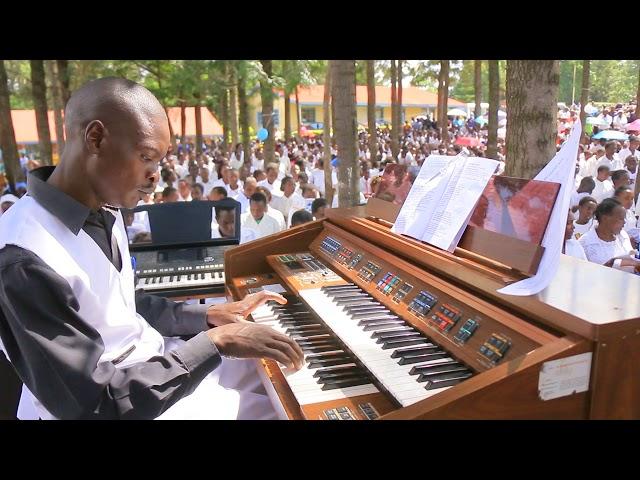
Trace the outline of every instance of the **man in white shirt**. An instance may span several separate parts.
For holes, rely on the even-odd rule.
[[[616,152],[617,143],[614,141],[610,141],[605,146],[605,153],[604,157],[600,158],[597,164],[597,167],[604,165],[608,166],[611,172],[625,167],[623,163],[618,156]]]
[[[246,213],[249,209],[250,201],[250,197],[256,192],[257,182],[254,177],[247,177],[243,185],[243,189],[234,200],[238,201],[241,205],[241,214]]]
[[[565,233],[565,241],[562,253],[571,256],[578,258],[582,260],[587,261],[587,259],[582,246],[577,239],[573,238],[574,232],[574,215],[570,210],[568,213],[566,228]]]
[[[235,148],[234,152],[232,152],[229,163],[230,167],[236,169],[240,169],[244,162],[244,154],[242,144],[238,143]]]
[[[241,230],[248,229],[255,231],[258,239],[278,232],[283,229],[276,219],[267,214],[267,200],[264,194],[257,192],[251,196],[249,213],[247,212],[241,216]]]
[[[185,179],[181,179],[178,183],[178,201],[192,201],[191,191],[191,187]]]
[[[227,191],[228,196],[235,199],[242,191],[242,186],[243,182],[239,180],[239,173],[237,169],[233,168],[229,170],[228,177],[228,183],[225,187]]]
[[[263,170],[264,168],[264,157],[263,152],[261,148],[257,148],[253,156],[252,155],[251,168],[251,173],[252,173],[256,170]]]
[[[231,169],[227,164],[222,164],[219,169],[219,179],[214,182],[213,187],[222,187],[226,189],[229,182],[229,173]]]
[[[640,150],[637,149],[640,145],[640,140],[637,136],[631,135],[629,138],[629,146],[621,150],[618,153],[619,158],[624,162],[626,162],[626,159],[630,156],[635,157],[636,161],[640,159]],[[635,170],[633,173],[635,174]]]
[[[216,180],[212,179],[210,175],[210,171],[206,166],[200,167],[200,174],[195,181],[203,186],[203,192],[205,197],[208,195],[213,187],[216,186]]]
[[[272,163],[268,163],[266,169],[266,173],[267,177],[265,180],[258,182],[258,186],[266,187],[272,193],[274,189],[276,190],[280,190],[280,181],[278,178],[279,171],[278,164]]]
[[[283,214],[284,218],[289,218],[290,211],[294,211],[305,207],[305,202],[301,195],[295,192],[295,183],[292,177],[286,175],[281,182],[281,186],[282,194],[277,194],[276,192],[272,192],[272,198],[269,205]]]
[[[572,192],[570,204],[570,208],[577,207],[581,199],[587,196],[591,195],[595,187],[595,180],[591,177],[586,177],[581,179],[580,183],[576,191]]]
[[[598,203],[601,203],[603,199],[612,197],[614,189],[613,184],[609,177],[610,177],[610,171],[609,167],[605,165],[600,165],[597,170],[597,176],[595,179],[595,187],[593,191],[591,196],[596,199]]]

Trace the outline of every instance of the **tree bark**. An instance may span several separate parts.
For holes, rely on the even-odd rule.
[[[181,124],[181,140],[184,144],[185,140],[186,134],[186,104],[183,100],[183,102],[180,102]]]
[[[246,91],[246,79],[244,75],[239,75],[238,88],[239,114],[240,127],[242,134],[242,140],[245,162],[249,162],[251,157],[251,144],[249,128],[249,122],[248,107]]]
[[[482,109],[481,105],[482,101],[482,77],[481,73],[482,67],[482,60],[474,60],[474,83],[475,103],[474,116],[477,117],[482,115]]]
[[[4,60],[0,60],[0,147],[2,150],[6,174],[11,191],[15,192],[15,182],[24,181],[24,175],[20,166],[20,163],[11,114],[10,99]]]
[[[291,106],[290,97],[290,93],[285,88],[284,95],[284,110],[285,108],[284,117],[284,138],[286,142],[291,136],[291,119],[290,104]]]
[[[335,135],[340,163],[338,169],[338,183],[339,207],[351,207],[359,204],[359,166],[356,149],[357,129],[355,75],[355,60],[350,60],[330,60],[331,70],[331,82],[332,100],[335,105]]]
[[[227,61],[226,65],[227,65],[229,74],[228,76],[231,86],[229,90],[230,116],[230,122],[231,140],[234,148],[239,143],[238,124],[237,95],[237,75],[236,66],[231,61]]]
[[[228,126],[229,124],[229,111],[228,92],[224,91],[220,101],[221,103],[221,117],[223,133],[223,150],[225,155],[229,153],[229,138],[230,134]]]
[[[38,134],[40,155],[40,159],[43,165],[52,165],[52,148],[48,117],[48,112],[46,94],[46,85],[44,67],[44,60],[30,60],[31,70],[32,93],[36,117],[36,123]]]
[[[498,113],[500,100],[499,81],[499,65],[497,60],[488,60],[489,72],[489,94],[488,125],[488,137],[486,154],[487,158],[498,159],[497,152],[497,140],[498,118]]]
[[[299,92],[298,87],[296,84],[295,91],[295,97],[296,111],[297,127],[298,137],[300,137],[301,127],[302,126],[301,121],[301,110],[299,98]]]
[[[164,109],[167,116],[168,123],[170,134],[171,149],[172,153],[177,153],[177,145],[175,133],[171,122],[169,118],[169,108],[165,106]]]
[[[506,97],[508,116],[506,139],[506,148],[508,157],[504,175],[531,179],[553,158],[556,152],[557,125],[556,120],[558,88],[559,84],[559,61],[555,60],[509,60],[507,64],[506,87]]]
[[[274,134],[275,128],[273,114],[273,91],[271,82],[272,76],[272,60],[261,60],[262,67],[268,79],[261,79],[261,91],[262,117],[263,127],[267,129],[268,133],[268,137],[264,143],[265,168],[266,164],[275,162],[275,147]]]
[[[47,61],[46,64],[50,79],[52,100],[54,112],[54,118],[56,138],[58,158],[61,158],[65,143],[64,134],[64,127],[62,113],[63,115],[62,106],[62,100],[60,94],[60,83],[58,77],[57,66],[55,61]]]
[[[586,114],[585,107],[589,101],[590,79],[590,60],[583,60],[582,83],[582,87],[580,99],[581,108],[580,113],[580,119],[583,131],[584,132],[585,125],[586,119]]]
[[[449,72],[450,60],[445,60],[441,62],[441,67],[443,71],[443,78],[442,101],[442,116],[443,120],[442,125],[442,131],[441,135],[442,141],[447,145],[449,140],[448,123],[448,104],[449,82]]]
[[[398,106],[397,103],[397,69],[395,60],[391,60],[391,66],[390,70],[391,80],[391,119],[392,123],[391,134],[391,147],[393,159],[397,161],[399,152],[398,137],[399,137],[398,132],[397,118],[398,120],[397,111]]]
[[[332,124],[331,105],[331,69],[328,65],[324,86],[323,109],[323,161],[325,192],[325,197],[330,207],[333,199],[332,170],[331,167],[331,128]]]
[[[68,67],[68,60],[57,60],[56,62],[58,77],[60,88],[60,92],[62,103],[62,109],[66,108],[66,105],[70,97],[70,77]]]
[[[640,70],[639,68],[638,79],[638,83],[636,99],[636,106],[635,115],[637,119],[640,115]]]
[[[396,110],[397,118],[396,124],[398,124],[399,128],[398,132],[399,142],[402,137],[403,131],[402,106],[402,80],[403,76],[402,69],[402,60],[398,60],[397,69],[397,74],[398,78],[397,83],[397,101],[398,105]]]
[[[369,135],[369,148],[371,157],[370,158],[372,162],[376,160],[377,152],[376,115],[376,110],[375,73],[375,60],[366,60],[367,80],[367,87],[368,97],[367,112]]]
[[[202,154],[203,135],[202,126],[202,121],[200,100],[197,99],[194,111],[195,111],[195,117],[196,139],[196,154]]]
[[[438,129],[442,139],[443,114],[442,110],[443,104],[444,77],[443,61],[441,59],[440,64],[440,70],[438,76],[437,106],[436,111],[436,120]]]

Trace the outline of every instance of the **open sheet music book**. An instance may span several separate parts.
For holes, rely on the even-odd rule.
[[[395,233],[404,234],[446,250],[453,252],[469,221],[477,202],[498,165],[497,160],[475,157],[432,155],[425,160],[417,176],[392,228]]]

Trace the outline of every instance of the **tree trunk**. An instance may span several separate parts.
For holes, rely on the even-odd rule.
[[[186,103],[184,102],[180,102],[181,124],[181,140],[184,144],[185,141],[186,133]]]
[[[31,70],[32,93],[36,117],[36,123],[38,134],[40,155],[40,159],[43,165],[52,165],[52,149],[50,131],[49,127],[44,66],[43,60],[30,60]]]
[[[263,127],[267,129],[268,133],[268,137],[264,143],[264,149],[265,165],[275,161],[275,147],[274,134],[275,128],[273,114],[273,91],[271,82],[272,76],[272,60],[261,60],[262,67],[268,79],[261,79],[261,91],[262,117]]]
[[[228,129],[229,121],[229,111],[228,92],[224,91],[220,101],[222,106],[220,107],[221,113],[221,117],[223,133],[223,151],[225,155],[229,153],[229,127]]]
[[[57,60],[56,63],[62,103],[62,109],[66,108],[66,104],[70,97],[70,77],[68,67],[68,60]]]
[[[285,88],[284,95],[284,111],[285,109],[284,116],[284,140],[287,141],[291,136],[291,125],[290,104],[291,106],[290,97],[290,93]]]
[[[236,66],[230,60],[226,64],[228,68],[229,76],[228,76],[231,86],[229,90],[230,115],[230,119],[231,141],[233,145],[233,149],[239,143],[238,124],[237,101],[237,75]]]
[[[500,93],[499,88],[500,84],[499,75],[499,65],[497,60],[488,60],[489,74],[489,98],[488,121],[488,137],[486,154],[487,158],[498,159],[497,152],[497,140],[498,118],[498,114],[500,99]]]
[[[391,132],[391,144],[392,156],[395,161],[397,161],[399,150],[398,139],[397,110],[398,106],[397,103],[397,74],[396,61],[391,59],[391,66],[390,70],[391,80],[391,121],[392,125]]]
[[[167,116],[169,129],[170,131],[170,138],[172,153],[177,154],[177,145],[175,133],[171,122],[169,118],[169,109],[165,105],[164,109]]]
[[[332,100],[335,105],[336,122],[334,127],[340,163],[338,169],[338,183],[339,207],[351,207],[359,204],[359,166],[356,149],[357,129],[355,77],[355,60],[332,60],[330,62],[332,73],[331,84]]]
[[[249,128],[249,122],[248,107],[246,91],[246,79],[244,75],[239,75],[238,88],[239,114],[240,127],[242,134],[242,140],[245,162],[249,162],[251,157],[251,144]]]
[[[64,136],[64,127],[62,113],[62,102],[60,94],[60,83],[58,77],[56,62],[52,61],[47,61],[46,64],[51,85],[51,93],[54,112],[54,117],[55,127],[58,158],[61,158],[65,143]]]
[[[557,123],[556,119],[559,78],[559,60],[536,60],[532,61],[510,60],[507,63],[506,88],[506,96],[508,119],[506,137],[506,148],[508,157],[504,175],[531,179],[553,158],[556,152]]]
[[[441,62],[441,67],[443,71],[443,78],[442,101],[442,116],[443,120],[442,125],[442,131],[441,135],[442,141],[447,145],[449,140],[448,123],[448,105],[449,83],[449,72],[450,60],[445,60]]]
[[[324,87],[323,108],[323,161],[325,192],[325,196],[329,206],[332,206],[333,194],[331,159],[331,128],[332,124],[331,107],[331,69],[328,65]]]
[[[397,82],[397,107],[396,111],[397,119],[396,123],[398,124],[399,128],[398,132],[399,142],[402,137],[403,132],[402,103],[402,80],[403,76],[402,67],[402,60],[398,60],[397,69],[397,75],[398,79]]]
[[[580,114],[580,119],[583,131],[584,132],[586,117],[585,107],[589,100],[590,78],[590,60],[583,60],[582,85],[580,100],[581,107]]]
[[[302,126],[301,119],[301,109],[300,105],[299,96],[298,86],[296,84],[295,91],[295,97],[296,111],[297,127],[298,137],[300,137],[301,127]]]
[[[474,79],[475,101],[474,117],[482,116],[482,109],[481,105],[482,101],[482,77],[481,73],[482,65],[482,60],[474,60]]]
[[[196,154],[202,154],[203,137],[202,126],[202,121],[200,100],[197,99],[194,111],[195,111],[195,117],[196,139]]]
[[[6,174],[11,191],[15,192],[15,182],[24,181],[24,175],[20,166],[20,163],[11,114],[10,99],[4,60],[0,60],[0,147],[2,151]]]
[[[375,60],[366,60],[367,78],[367,87],[368,97],[367,112],[369,135],[369,148],[372,162],[376,160],[377,152],[376,117],[376,110],[375,73]]]
[[[443,61],[441,59],[440,64],[440,70],[438,76],[437,106],[436,111],[436,119],[438,130],[442,137],[443,114],[442,110],[443,104],[444,77]]]

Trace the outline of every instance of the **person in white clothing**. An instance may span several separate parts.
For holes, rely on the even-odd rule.
[[[588,261],[629,272],[640,271],[640,261],[634,258],[634,252],[628,235],[623,229],[626,213],[625,209],[616,199],[606,198],[597,206],[595,214],[598,225],[579,239]]]
[[[597,223],[594,217],[594,213],[597,206],[597,202],[593,197],[587,196],[582,198],[579,202],[577,213],[577,217],[574,221],[574,238],[577,240],[583,235],[593,228]]]
[[[602,165],[608,166],[611,171],[613,171],[624,168],[624,164],[616,152],[617,142],[613,141],[609,141],[605,146],[605,155],[599,159],[596,165],[596,168]]]
[[[591,196],[599,203],[603,200],[612,196],[614,189],[613,184],[609,177],[610,177],[610,171],[609,167],[605,165],[600,165],[597,170],[597,176],[595,179],[595,186]]]
[[[630,184],[635,185],[636,178],[637,174],[638,164],[638,158],[634,155],[628,155],[625,159],[625,168],[629,175]]]
[[[233,151],[229,160],[229,166],[234,169],[239,170],[244,163],[244,153],[242,143],[236,144],[234,152]]]
[[[275,219],[267,214],[267,200],[264,194],[257,192],[252,195],[250,202],[250,210],[241,216],[241,229],[250,229],[256,232],[258,239],[278,232],[282,230],[281,226]]]
[[[178,183],[178,201],[192,201],[191,190],[191,186],[187,180],[181,179]]]
[[[279,172],[278,168],[278,164],[273,163],[269,163],[266,168],[266,179],[258,182],[258,186],[262,186],[268,189],[269,191],[278,190],[280,189],[280,181],[278,178]]]
[[[586,177],[581,179],[580,183],[576,191],[572,193],[570,203],[570,208],[577,207],[581,199],[587,196],[591,196],[592,193],[595,187],[595,180],[591,177]]]
[[[573,237],[574,233],[574,215],[570,210],[568,213],[565,234],[565,240],[562,252],[563,253],[586,261],[587,259],[583,249],[580,243]]]
[[[214,186],[216,186],[216,180],[210,177],[210,170],[205,165],[199,169],[199,175],[195,181],[203,186],[203,191],[205,198]]]
[[[295,183],[292,177],[286,175],[281,182],[281,186],[282,194],[276,194],[272,191],[272,199],[269,204],[269,205],[283,214],[284,218],[289,218],[290,211],[294,211],[305,207],[305,202],[301,195],[295,192]]]
[[[251,196],[255,193],[257,185],[256,179],[253,177],[247,177],[244,183],[242,193],[241,191],[235,199],[241,204],[241,214],[245,213],[249,210],[250,200]]]
[[[267,188],[263,186],[258,186],[255,191],[263,194],[267,200],[266,214],[271,217],[275,219],[282,230],[286,229],[286,220],[283,214],[278,210],[274,208],[269,206],[273,198],[271,191]]]
[[[225,186],[229,197],[235,198],[241,193],[242,189],[242,183],[239,179],[239,173],[237,169],[233,168],[228,171],[228,184]]]
[[[632,209],[634,198],[634,189],[628,185],[622,185],[615,189],[613,198],[619,201],[626,210],[625,217],[625,222],[623,228],[630,237],[632,246],[636,249],[640,240],[639,233],[637,226],[638,221]]]

